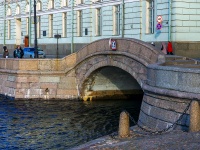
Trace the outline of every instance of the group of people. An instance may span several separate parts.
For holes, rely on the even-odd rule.
[[[24,52],[20,45],[18,45],[14,51],[13,53],[13,57],[16,58],[23,58],[24,54]],[[8,58],[9,57],[9,53],[7,48],[4,44],[3,48],[4,52],[3,53],[3,58]]]
[[[161,51],[165,54],[173,55],[173,53],[172,44],[169,40],[168,45],[167,47],[166,44],[163,42],[162,41],[161,47]],[[24,52],[20,45],[18,45],[14,51],[13,53],[13,57],[16,58],[23,58],[24,54]],[[4,44],[3,48],[4,52],[3,53],[3,58],[7,58],[9,57],[9,53],[7,48]],[[151,45],[155,46],[155,43],[153,42],[151,42]]]
[[[172,44],[169,40],[167,46],[164,41],[163,43],[162,41],[161,46],[161,50],[164,54],[173,55],[173,51]],[[155,43],[153,42],[152,41],[151,45],[155,46]]]

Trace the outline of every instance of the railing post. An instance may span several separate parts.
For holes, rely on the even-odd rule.
[[[200,131],[200,106],[198,101],[192,101],[190,109],[190,122],[189,131],[192,132]]]
[[[128,114],[124,111],[120,114],[119,127],[119,133],[118,133],[120,138],[121,136],[123,138],[124,137],[128,137],[130,134],[130,129],[129,118]]]

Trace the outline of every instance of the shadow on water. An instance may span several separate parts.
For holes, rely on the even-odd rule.
[[[141,104],[142,99],[142,95],[131,98],[132,99],[127,100],[104,100],[92,101],[64,100],[52,100],[48,101],[40,100],[18,100],[14,101],[2,99],[0,101],[0,149],[64,149],[76,146],[97,138],[118,131],[119,116],[122,111],[126,110],[133,116],[135,120],[138,120],[139,112]],[[134,125],[132,122],[130,126]]]

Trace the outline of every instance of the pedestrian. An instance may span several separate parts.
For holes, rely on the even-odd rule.
[[[3,58],[8,58],[9,54],[8,50],[5,44],[3,47]]]
[[[168,45],[167,54],[170,55],[168,54],[173,55],[173,51],[172,44],[169,40],[168,42]]]
[[[164,41],[163,43],[162,41],[161,46],[161,51],[165,54],[167,54],[167,47]]]
[[[23,58],[24,53],[23,50],[19,44],[16,49],[15,49],[13,54],[14,58]]]

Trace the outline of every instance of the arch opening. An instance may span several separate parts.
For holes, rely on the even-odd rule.
[[[105,66],[107,67],[103,67],[99,68],[90,74],[87,79],[83,82],[81,95],[84,101],[97,100],[105,100],[109,102],[113,101],[113,105],[114,103],[122,101],[130,104],[130,111],[129,114],[134,115],[134,119],[138,120],[142,101],[143,97],[143,91],[141,87],[138,83],[136,79],[127,72],[117,67],[109,66]],[[127,109],[127,107],[125,108],[121,108],[122,110]],[[131,110],[133,108],[134,106],[134,110]]]
[[[129,98],[143,95],[143,91],[141,87],[138,83],[135,78],[133,78],[130,74],[123,70],[117,67],[105,66],[107,67],[102,67],[96,70],[90,74],[88,78],[84,81],[82,88],[81,95],[86,97],[88,96],[92,97],[92,100],[99,99],[129,99]]]

